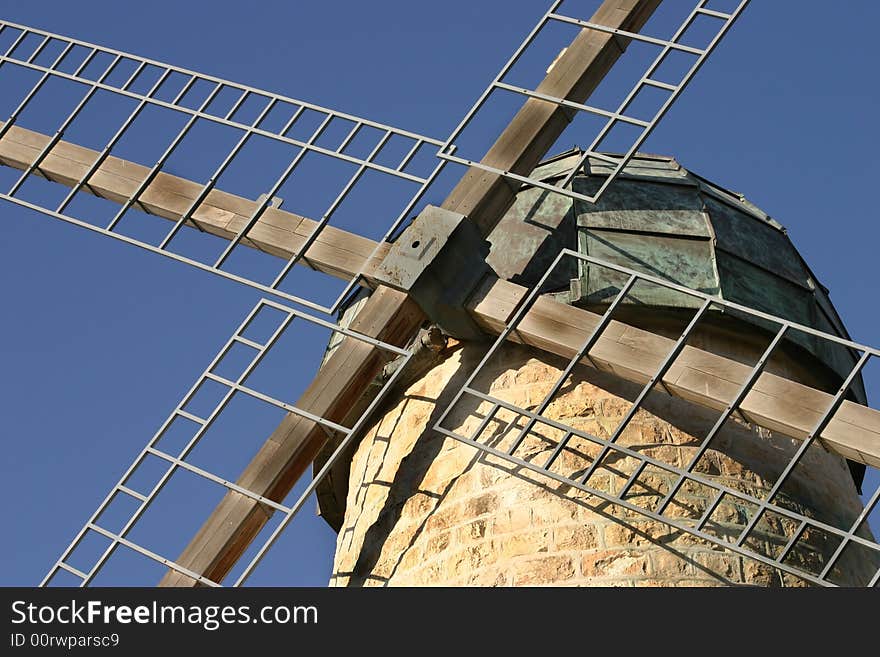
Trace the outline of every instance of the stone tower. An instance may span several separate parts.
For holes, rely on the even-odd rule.
[[[331,585],[563,585],[612,586],[804,585],[804,580],[545,477],[483,453],[434,431],[434,424],[487,349],[486,345],[451,341],[412,373],[372,419],[372,427],[318,490],[321,514],[339,532]],[[533,286],[561,248],[568,248],[837,335],[847,335],[827,295],[789,241],[782,227],[746,200],[690,172],[668,157],[638,156],[595,206],[527,187],[489,238],[492,247],[488,262],[501,278]],[[700,473],[758,497],[769,489],[800,442],[731,418],[696,467]],[[837,527],[852,522],[862,508],[857,492],[864,471],[814,444],[781,491],[780,503]],[[718,413],[654,390],[623,432],[619,443],[684,468]],[[587,366],[578,367],[543,415],[607,439],[631,406],[641,387]],[[524,409],[537,405],[567,364],[546,353],[510,343],[482,370],[474,385]],[[853,364],[850,353],[800,333],[789,337],[776,352],[767,369],[816,388],[834,392]],[[702,322],[689,344],[752,366],[767,344],[766,329],[747,318],[712,316]],[[620,321],[675,338],[694,309],[660,288],[620,307]],[[545,288],[560,302],[601,309],[615,283],[599,270],[576,263],[553,275]],[[767,516],[750,536],[748,547],[769,555],[791,536],[790,520]],[[818,571],[833,548],[822,535],[804,535],[788,561],[811,572]],[[751,510],[723,499],[711,515],[709,526],[717,536],[735,536],[747,521]],[[710,503],[707,491],[686,484],[666,513],[671,517],[699,517]],[[514,440],[522,419],[502,411],[484,428],[493,446],[505,448]],[[599,449],[574,437],[555,463],[570,473],[586,467]],[[456,406],[444,422],[448,429],[476,430],[489,403]],[[843,557],[834,570],[834,582],[860,585],[878,566]],[[602,463],[589,485],[612,492],[625,480],[626,463]],[[559,438],[530,434],[517,449],[526,459],[547,460]],[[630,492],[644,506],[659,503],[666,475],[644,476]],[[549,182],[565,175],[581,153],[571,151],[544,162],[533,174]],[[578,191],[593,191],[597,176],[583,175],[574,179]],[[865,402],[860,380],[852,399]]]

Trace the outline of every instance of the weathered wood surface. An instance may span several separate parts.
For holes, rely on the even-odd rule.
[[[806,438],[832,403],[833,395],[764,371],[740,406],[743,416],[756,424],[798,439]],[[662,380],[670,394],[706,407],[722,410],[731,402],[751,372],[751,368],[733,360],[687,345]],[[654,374],[673,346],[674,340],[612,320],[590,351],[585,363],[637,383],[646,383]],[[520,321],[510,339],[568,358],[574,356],[600,321],[597,314],[543,297],[538,299]],[[819,437],[828,449],[851,460],[880,468],[880,411],[846,400]],[[469,304],[469,310],[477,323],[488,332],[500,333],[519,302],[527,293],[527,289],[510,282],[495,279],[486,281]]]
[[[371,260],[378,243],[370,239],[327,225],[320,232],[304,254],[303,262],[319,271],[348,280],[357,275],[364,267],[371,268],[383,258],[388,247],[383,243],[375,258]],[[286,260],[300,252],[318,225],[317,221],[275,208],[268,208],[241,241],[243,245],[263,251]],[[196,209],[187,225],[196,225],[207,233],[226,239],[233,239],[246,224],[258,206],[256,202],[214,188]],[[151,214],[175,222],[184,215],[203,189],[201,184],[176,176],[160,172],[140,196],[140,205]],[[82,190],[115,202],[124,203],[138,188],[150,171],[148,167],[108,155]],[[61,139],[39,165],[39,172],[49,180],[71,187],[81,181],[99,156],[98,152]],[[28,168],[50,140],[49,136],[13,125],[0,141],[0,163],[21,170]]]
[[[574,110],[543,100],[529,98],[508,125],[482,160],[484,165],[525,176],[529,175],[571,122]],[[584,103],[621,55],[627,39],[594,30],[582,30],[556,62],[536,90],[543,95]],[[444,202],[442,207],[469,217],[479,226],[484,235],[488,234],[512,203],[519,185],[497,174],[472,166]],[[594,23],[634,33],[639,31],[660,4],[660,0],[618,0],[603,3],[590,20]]]
[[[272,508],[238,492],[228,491],[178,559],[178,563],[215,581],[221,581],[271,516]],[[291,413],[287,415],[246,467],[236,483],[243,488],[280,503],[308,468],[329,438],[322,427],[308,419]],[[341,424],[388,357],[372,345],[347,336],[335,350],[298,401],[298,405],[319,416]],[[389,343],[402,343],[417,330],[424,318],[419,307],[405,294],[383,286],[371,296],[350,327],[354,330]],[[196,580],[170,569],[160,582],[160,586],[195,586]]]

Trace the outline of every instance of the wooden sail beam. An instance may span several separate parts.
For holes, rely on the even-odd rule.
[[[178,563],[215,581],[221,581],[272,515],[272,508],[236,491],[229,490],[178,558]],[[323,427],[304,417],[291,413],[286,416],[253,458],[236,482],[238,486],[272,500],[281,502],[309,467],[329,439]],[[346,337],[316,374],[296,404],[315,415],[340,422],[361,397],[388,358],[380,350],[362,341]],[[382,286],[375,291],[351,325],[351,329],[391,344],[404,344],[418,329],[424,320],[423,313],[409,295]],[[175,570],[169,570],[160,582],[160,586],[196,586],[195,580]]]
[[[383,244],[374,256],[378,242],[326,224],[303,255],[303,263],[321,272],[348,280],[354,277],[365,267],[369,268],[382,260],[388,247]],[[287,260],[299,252],[318,226],[318,222],[280,209],[269,207],[242,240],[242,244]],[[196,209],[187,225],[225,239],[233,239],[246,224],[259,203],[215,188]],[[202,191],[204,185],[161,171],[140,196],[139,203],[150,214],[175,222],[183,216]],[[149,167],[108,155],[81,190],[121,204],[133,195],[149,173]],[[89,169],[99,157],[99,152],[61,139],[39,165],[37,172],[48,180],[72,187],[85,177]],[[52,138],[46,135],[13,125],[0,141],[0,163],[24,171],[35,161]]]
[[[528,176],[568,126],[575,112],[564,106],[530,97],[483,158],[482,164],[523,176]],[[582,103],[586,101],[620,56],[627,43],[627,39],[608,33],[584,28],[560,56],[536,91],[547,96]],[[503,176],[472,166],[442,204],[443,208],[469,217],[486,236],[513,202],[519,186]],[[619,0],[603,2],[589,22],[633,33],[638,33],[659,5],[661,0]]]
[[[808,437],[832,403],[833,395],[765,371],[757,380],[739,408],[746,419],[762,427],[802,440]],[[672,395],[711,409],[722,410],[733,400],[753,369],[749,366],[698,348],[686,346],[663,378],[663,387]],[[582,363],[643,385],[653,376],[676,341],[612,319]],[[544,297],[539,297],[518,324],[509,339],[568,358],[575,355],[601,320],[600,315]],[[853,461],[880,468],[880,411],[845,399],[819,437],[827,449]],[[487,279],[467,307],[477,323],[488,332],[498,334],[503,330],[518,305],[529,292],[524,287],[498,279]]]

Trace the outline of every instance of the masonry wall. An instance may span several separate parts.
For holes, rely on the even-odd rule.
[[[445,360],[388,405],[384,414],[362,441],[352,461],[345,522],[339,534],[331,585],[454,585],[705,586],[743,584],[763,586],[801,586],[806,582],[762,563],[723,550],[711,543],[565,486],[549,478],[492,457],[430,429],[485,348],[457,346]],[[697,470],[730,486],[759,496],[767,491],[799,443],[734,420],[728,422]],[[620,444],[684,467],[718,415],[658,392],[652,394],[621,437]],[[837,526],[848,525],[862,508],[845,462],[817,445],[810,450],[784,489],[783,504]],[[545,415],[601,437],[609,437],[630,406],[640,388],[584,366],[566,385]],[[483,371],[475,386],[522,407],[536,407],[566,363],[511,344]],[[748,545],[766,554],[776,555],[796,527],[790,520],[767,516]],[[736,536],[753,510],[726,497],[712,515],[706,529],[720,536]],[[788,561],[817,572],[837,544],[820,535],[807,533],[799,542]],[[630,502],[653,509],[671,484],[671,476],[647,470],[632,489]],[[710,491],[686,484],[667,512],[669,516],[698,518],[707,507]],[[573,439],[553,468],[563,474],[582,472],[599,450],[593,443]],[[618,490],[634,466],[631,458],[603,462],[589,484],[604,490]],[[845,553],[834,573],[837,584],[862,584],[872,567],[856,554]],[[524,459],[545,462],[560,437],[544,431],[525,440],[516,453]],[[468,433],[477,427],[490,404],[460,404],[444,425]],[[484,441],[503,450],[518,433],[510,430],[514,417],[502,414],[484,431]]]

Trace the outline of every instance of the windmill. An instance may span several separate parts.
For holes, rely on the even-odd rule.
[[[406,359],[409,345],[407,338],[422,322],[417,310],[410,313],[412,301],[405,301],[403,296],[391,291],[390,286],[414,293],[423,311],[425,306],[433,306],[428,309],[432,319],[455,338],[473,342],[483,330],[499,332],[504,340],[508,338],[523,340],[570,359],[574,354],[592,355],[594,362],[596,358],[593,350],[604,345],[605,332],[610,330],[622,330],[610,314],[599,316],[605,317],[604,320],[595,320],[596,311],[615,313],[626,311],[628,293],[633,292],[637,285],[654,285],[699,301],[695,307],[703,314],[717,311],[717,306],[725,306],[728,315],[737,316],[740,313],[756,319],[751,324],[760,324],[766,330],[764,324],[775,321],[765,314],[756,314],[751,310],[713,300],[670,285],[668,281],[649,277],[644,272],[599,260],[589,254],[570,250],[557,250],[558,259],[552,258],[546,263],[547,276],[540,276],[527,286],[519,286],[521,290],[504,284],[510,282],[501,280],[492,283],[476,296],[470,295],[469,299],[481,298],[481,304],[472,308],[470,313],[455,312],[468,305],[466,299],[444,298],[442,293],[446,289],[464,293],[474,293],[473,289],[468,289],[468,285],[474,286],[488,284],[482,276],[477,280],[476,274],[487,274],[479,269],[479,260],[454,260],[450,261],[449,258],[464,258],[468,254],[480,254],[481,236],[474,232],[470,222],[476,220],[477,226],[485,235],[496,219],[478,219],[484,215],[479,211],[482,207],[494,208],[493,203],[481,199],[474,202],[474,209],[458,213],[469,217],[469,220],[436,210],[424,210],[413,224],[404,228],[405,222],[413,212],[415,206],[406,206],[396,218],[399,225],[393,226],[389,234],[395,233],[400,228],[400,234],[396,236],[393,247],[380,247],[389,251],[389,255],[381,261],[385,264],[379,266],[381,277],[370,282],[373,286],[377,282],[384,284],[378,287],[368,301],[349,303],[348,295],[341,295],[339,302],[331,304],[331,307],[316,305],[315,302],[292,293],[282,293],[281,302],[268,301],[262,304],[259,310],[271,307],[286,315],[290,321],[318,324],[335,333],[345,335],[346,340],[334,345],[327,361],[318,376],[330,376],[335,361],[340,360],[346,349],[353,350],[352,353],[363,353],[365,360],[369,352],[370,358],[376,359],[375,350],[385,351],[389,360],[392,355]],[[663,463],[653,458],[649,461],[640,461],[628,446],[625,451],[616,448],[617,438],[625,438],[621,435],[595,436],[581,428],[571,427],[574,431],[568,431],[565,424],[558,426],[558,418],[547,418],[544,413],[553,403],[560,388],[554,385],[550,387],[557,388],[549,397],[549,403],[538,412],[520,407],[511,399],[481,398],[488,406],[486,409],[474,409],[482,415],[473,429],[480,430],[473,436],[479,440],[481,432],[490,426],[495,431],[495,424],[506,423],[515,429],[512,439],[514,441],[502,451],[495,446],[481,443],[477,440],[469,447],[472,449],[474,446],[502,462],[492,461],[497,468],[513,464],[511,467],[537,471],[541,476],[555,475],[549,478],[571,485],[577,490],[588,489],[595,496],[612,502],[625,501],[617,498],[624,495],[635,487],[642,484],[641,476],[651,469],[663,469]],[[686,487],[692,484],[702,486],[717,493],[717,496],[707,501],[705,508],[701,508],[698,518],[675,520],[674,518],[663,516],[663,512],[657,513],[656,510],[640,509],[649,518],[652,513],[674,522],[673,526],[690,535],[717,545],[720,540],[722,543],[728,537],[709,536],[703,529],[706,523],[703,520],[710,521],[710,525],[714,520],[714,511],[720,509],[730,511],[730,505],[725,503],[724,496],[733,496],[747,507],[750,503],[762,508],[762,514],[749,513],[746,511],[747,520],[743,524],[743,530],[728,547],[735,554],[747,554],[757,558],[758,563],[767,564],[789,575],[824,581],[833,570],[833,563],[828,572],[822,572],[829,560],[840,556],[854,547],[865,548],[869,554],[874,541],[859,534],[861,522],[864,520],[857,514],[855,518],[849,518],[848,521],[857,521],[853,529],[828,526],[826,522],[785,507],[771,506],[761,507],[762,501],[754,497],[739,497],[736,490],[720,489],[712,486],[711,481],[701,477],[686,476],[682,483]],[[707,398],[706,396],[700,397],[692,388],[674,386],[663,376],[663,369],[670,373],[680,362],[677,359],[691,354],[690,345],[684,345],[690,334],[682,332],[668,343],[659,342],[659,351],[651,355],[655,358],[663,351],[663,345],[669,348],[664,355],[659,356],[656,364],[661,372],[659,383],[667,388],[667,393],[683,395],[692,403],[721,408],[726,415],[742,410],[742,419],[754,425],[762,425],[782,433],[796,433],[795,438],[802,439],[808,437],[815,427],[806,427],[799,421],[807,417],[808,420],[814,420],[818,427],[817,437],[821,436],[824,445],[855,462],[870,463],[864,455],[870,456],[870,444],[867,447],[861,443],[854,444],[845,441],[851,434],[849,430],[844,432],[842,437],[823,426],[829,419],[821,416],[814,418],[804,416],[804,408],[799,408],[793,417],[780,415],[781,409],[774,409],[770,415],[762,415],[753,405],[748,407],[749,394],[754,385],[767,380],[783,386],[781,394],[784,398],[794,391],[804,392],[804,394],[819,394],[804,392],[799,388],[786,387],[785,376],[781,382],[762,374],[761,369],[767,364],[768,359],[760,358],[755,363],[759,369],[740,372],[741,380],[735,379],[739,384],[729,397]],[[471,171],[471,179],[490,180],[492,184],[490,187],[504,199],[498,202],[501,209],[513,200],[514,190],[505,180],[511,180],[517,185],[521,183],[528,185],[530,189],[560,195],[571,198],[573,202],[591,203],[599,193],[605,191],[602,188],[608,172],[615,170],[623,161],[620,159],[608,162],[609,156],[603,152],[569,154],[562,177],[548,183],[546,179],[524,179],[545,153],[536,146],[524,171],[507,172],[508,165],[502,165],[492,160],[480,169],[478,175]],[[124,193],[109,187],[95,189],[99,195],[121,203],[122,207],[128,210],[142,205],[150,214],[163,216],[163,213],[173,215],[165,218],[175,221],[174,228],[186,231],[190,227],[188,222],[195,223],[195,226],[211,234],[212,231],[221,232],[224,229],[223,236],[235,239],[239,232],[231,233],[228,221],[219,227],[211,222],[211,217],[198,212],[202,202],[208,200],[213,190],[207,190],[205,198],[199,198],[199,191],[192,197],[187,207],[170,210],[148,201],[162,202],[161,199],[153,199],[150,190],[153,181],[161,181],[168,184],[185,186],[185,181],[172,180],[150,166],[146,170],[135,169],[141,175],[141,181],[133,189],[127,189]],[[553,420],[549,425],[552,429],[564,432],[557,438],[555,445],[546,456],[552,456],[558,448],[560,454],[567,454],[567,447],[573,441],[587,441],[588,444],[592,439],[589,437],[598,438],[599,442],[592,443],[599,446],[599,451],[592,456],[595,467],[581,465],[574,470],[584,470],[580,475],[583,482],[572,479],[571,473],[556,474],[541,469],[540,465],[522,458],[520,448],[529,448],[528,442],[537,425],[546,425],[545,419]],[[57,153],[72,146],[57,132],[56,137],[48,137],[40,143],[39,136],[21,132],[17,128],[19,127],[6,122],[4,140],[8,134],[10,137],[17,135],[23,139],[34,139],[37,143],[35,155],[38,161],[25,159],[16,160],[14,154],[5,161],[14,167],[22,168],[29,174],[44,173],[48,178],[64,183],[67,182],[62,171],[54,171],[49,168]],[[294,239],[300,239],[297,246],[306,246],[300,255],[304,262],[321,271],[331,271],[336,274],[340,273],[340,265],[337,259],[326,257],[328,251],[340,248],[342,255],[350,259],[353,251],[364,261],[376,254],[376,248],[364,250],[362,241],[354,240],[355,246],[361,248],[361,251],[353,250],[349,241],[342,248],[335,242],[323,239],[309,230],[301,233]],[[284,204],[289,202],[286,198],[280,210],[272,206],[277,203],[274,187],[270,188],[262,199],[255,198],[248,201],[246,213],[235,217],[247,231],[247,235],[242,234],[242,238],[251,240],[266,251],[274,247],[266,242],[256,242],[260,230],[268,227],[283,229],[285,225],[275,226],[268,219],[284,215]],[[343,427],[341,418],[327,422],[333,415],[310,411],[308,406],[298,406],[298,412],[307,411],[310,415],[300,415],[306,418],[311,426],[312,421],[328,430],[323,432],[325,435],[320,439],[332,445],[342,437],[342,455],[346,446],[356,439],[362,427],[357,420]],[[775,514],[781,517],[776,524],[783,526],[782,535],[785,539],[779,551],[784,552],[781,557],[778,555],[771,556],[754,552],[754,548],[749,547],[750,533],[757,528],[758,530],[762,515],[765,518]],[[808,551],[804,546],[816,547],[811,543],[816,534],[823,531],[842,538],[837,545],[831,547],[831,554],[822,556],[822,566],[818,572],[804,572],[804,565],[808,560],[802,556],[803,563],[799,562],[793,565],[784,561],[792,553],[799,555]],[[318,323],[283,302],[300,303],[313,311],[345,309],[348,313],[353,308],[359,308],[361,318],[342,330]],[[612,492],[590,485],[590,479],[598,471],[605,469],[612,456],[615,461],[633,460],[629,471],[624,471],[624,481],[620,483],[621,488]],[[252,488],[222,480],[218,484],[227,485],[250,506],[246,513],[265,513],[266,507],[281,511],[282,515],[297,508],[295,503],[290,509],[273,498],[254,500]],[[371,329],[364,328],[366,325],[359,323],[365,321],[371,311],[381,314],[389,312],[384,301],[381,305],[376,302],[384,298],[397,300],[397,310],[391,314],[405,324],[403,326],[395,326],[395,330],[400,329],[400,334],[387,335],[381,331],[386,322],[378,322],[375,327],[377,335],[369,335]],[[843,410],[858,416],[861,411],[853,409],[851,402],[844,400],[850,384],[856,381],[857,372],[850,378],[847,374],[842,375],[847,384],[842,392],[827,399],[825,397],[810,398],[816,404],[813,408],[822,408],[825,401],[827,401],[828,415],[834,415],[835,421],[844,421],[839,416]],[[598,361],[591,363],[599,368],[608,370],[626,379],[628,377],[639,383],[646,377],[652,377],[635,367],[633,363],[625,360]],[[861,350],[859,353],[873,355],[871,352],[858,346],[840,342],[840,336],[818,334],[787,322],[779,326],[789,333],[805,332],[809,338],[844,346],[845,349]],[[537,92],[525,92],[522,89],[508,88],[509,84],[499,79],[494,87],[512,93],[530,97],[530,108],[543,108],[547,103],[556,104],[548,99],[548,92],[540,89]],[[613,301],[611,298],[592,298],[590,295],[596,293],[591,287],[591,280],[601,279],[598,270],[610,270],[605,272],[607,285],[620,293],[619,301]],[[421,245],[425,246],[417,253],[424,259],[436,257],[447,264],[440,268],[434,267],[435,271],[428,270],[428,274],[420,275],[418,267],[419,261],[409,257],[409,248],[418,250]],[[150,558],[161,558],[154,553],[145,554],[144,549],[125,538],[124,532],[112,536],[102,535],[112,541],[114,549],[132,549]],[[447,143],[442,144],[441,160],[467,165],[477,166],[468,156],[459,156],[450,149],[455,139],[446,140]],[[561,289],[558,281],[559,268],[571,266],[567,262],[575,261],[574,275],[566,274],[566,280],[570,284],[567,292],[569,304],[560,303],[560,296],[565,291]],[[170,581],[178,580],[198,574],[193,568],[182,563],[184,560],[180,559],[177,562],[168,563],[175,572],[169,576]],[[182,408],[174,413],[173,421],[180,418],[201,426],[208,426],[213,419],[197,415]],[[551,331],[540,330],[535,334],[528,332],[536,330],[533,325],[552,321],[565,308],[566,316],[576,318],[569,322],[563,321]],[[561,55],[560,59],[553,66],[558,76],[560,71],[564,71],[571,61],[583,61],[577,57],[577,48],[574,46]],[[580,181],[588,186],[577,191],[577,185],[572,184],[572,187],[567,193],[558,190],[558,187],[565,187],[571,182],[574,183],[575,174],[580,175],[584,164],[589,165],[589,170],[592,175],[587,177],[587,181]],[[123,481],[115,492],[145,503],[149,501],[149,495],[127,487]],[[390,130],[391,136],[412,140],[413,144],[441,146],[438,142],[402,132]],[[385,384],[386,390],[394,387],[398,379],[406,379],[408,365],[398,362],[395,374],[391,374]],[[234,248],[224,248],[212,263],[197,266],[220,269],[234,252]],[[53,572],[59,570],[78,576],[83,575],[84,580],[90,580],[94,573],[83,572],[66,563],[64,556]],[[608,35],[606,22],[603,27],[577,23],[577,27],[586,29],[595,43],[597,35]],[[714,11],[706,8],[701,4],[699,13],[708,18],[713,18],[725,26],[732,21],[734,13],[723,16],[711,16]],[[223,381],[216,380],[217,375],[208,371],[208,378],[223,386],[233,382],[235,392],[258,393],[256,390],[245,390],[243,384],[225,379]],[[259,350],[261,344],[238,332],[232,342]],[[642,42],[632,35],[619,32],[608,37],[613,46],[625,45],[628,39],[635,39]],[[440,277],[437,279],[438,271],[457,274],[474,275],[474,280],[444,280]],[[638,160],[638,167],[656,169],[651,175],[661,176],[660,171],[664,165],[657,164],[658,161]],[[410,180],[409,178],[419,178],[410,174],[403,177],[418,186],[432,182],[433,169],[424,174],[420,179]],[[438,427],[446,432],[455,440],[470,440],[469,436],[458,435],[457,427],[444,426],[439,420]],[[364,365],[365,371],[370,371],[362,377],[364,386],[372,381],[378,363],[370,363],[370,367]],[[785,334],[776,334],[767,346],[780,347],[789,339]],[[501,418],[500,414],[513,412],[527,423],[521,432],[516,419]],[[474,381],[477,379],[468,380],[462,391],[470,395],[474,391],[485,396],[487,391],[475,390]],[[378,129],[386,128],[335,114],[332,117],[350,120],[353,128],[360,123]],[[576,295],[572,289],[571,281],[584,281],[585,293]],[[638,14],[639,11],[647,11],[646,7],[658,3],[627,3]],[[856,423],[856,426],[870,433],[872,415],[866,415],[865,424]],[[124,212],[109,218],[114,229],[125,218]],[[168,463],[182,469],[188,467],[185,459],[177,459]],[[438,248],[442,243],[465,246],[451,249],[452,257],[448,248],[446,253]],[[120,164],[116,160],[106,160],[130,172],[135,164]],[[149,455],[163,458],[176,458],[164,452],[161,457],[158,454],[158,449],[152,447]],[[210,530],[201,534],[210,541],[217,539],[217,532]],[[576,107],[571,104],[563,104],[566,110],[591,112],[583,107]],[[632,513],[640,513],[636,505],[618,505]],[[628,28],[627,32],[636,32],[638,20],[631,17],[630,20],[636,20],[632,25],[624,24]],[[357,166],[371,164],[368,154],[358,162],[353,162]],[[554,166],[562,166],[560,163],[565,160],[551,160],[545,165],[552,169]],[[791,470],[795,470],[802,455],[798,452],[792,462]],[[213,565],[223,571],[226,557],[219,557],[218,563]],[[690,305],[673,304],[667,302],[660,304],[662,307],[691,307]],[[228,540],[224,549],[233,548],[242,541]],[[384,171],[366,165],[364,168],[395,176],[393,171]],[[16,198],[17,189],[6,196],[11,197],[14,202],[23,203],[21,198]],[[216,583],[210,576],[203,576],[199,579],[202,583]],[[672,502],[679,491],[667,490],[666,494]],[[98,532],[98,525],[91,522],[86,532]],[[331,228],[322,233],[324,237],[333,237],[332,220],[330,221]],[[355,272],[342,270],[348,276],[363,274],[360,267]],[[648,336],[641,333],[630,334],[637,338],[648,340]],[[681,328],[693,330],[698,324],[696,321]],[[568,326],[575,332],[569,335],[559,329]],[[498,436],[493,437],[495,441],[500,436],[503,441],[509,432],[501,431]],[[560,386],[569,373],[564,366],[559,370],[564,373]],[[633,407],[632,416],[635,417],[642,399]],[[808,439],[801,444],[808,447],[804,449],[805,454],[813,440]],[[543,296],[543,293],[553,294],[553,305],[547,305],[551,298]],[[381,396],[373,397],[376,405],[370,411],[377,409]],[[133,76],[142,60],[132,59],[135,62]],[[344,406],[348,406],[358,395],[346,399]],[[299,225],[309,227],[313,226],[304,220],[299,221]],[[132,195],[140,196],[146,194],[142,200],[136,202]],[[794,526],[787,530],[784,527],[789,521],[794,522]],[[597,176],[600,180],[597,187],[591,187]],[[433,244],[438,247],[436,254],[428,246]],[[160,154],[155,162],[160,164],[164,154]],[[489,353],[493,356],[499,352],[495,348]],[[194,472],[202,477],[211,473]],[[669,328],[660,329],[650,327],[661,333]],[[528,126],[536,125],[532,120],[526,122]],[[712,361],[726,366],[729,364],[721,361]],[[62,213],[58,218],[71,219]],[[363,414],[364,418],[369,418],[372,412]],[[801,378],[801,376],[790,373],[790,377]],[[663,48],[669,44],[653,44]],[[102,173],[100,165],[94,173]],[[294,116],[287,117],[292,125]],[[830,442],[835,438],[845,442]],[[649,338],[656,341],[664,336]],[[150,63],[143,64],[145,69],[150,67]],[[226,199],[232,202],[239,202],[238,199]],[[348,236],[337,236],[345,239],[353,239]],[[864,583],[871,583],[870,575]],[[725,408],[728,403],[732,403],[732,408]],[[630,323],[639,323],[628,317]],[[346,365],[346,374],[352,374]],[[170,104],[179,99],[172,97]],[[324,463],[333,464],[332,458]],[[558,19],[554,16],[550,18],[551,22]],[[550,11],[555,12],[559,3]],[[209,106],[212,99],[205,99]],[[332,466],[324,470],[330,473]],[[36,60],[39,57],[39,52],[33,58]],[[622,275],[624,280],[616,281]],[[517,300],[524,305],[517,306]],[[834,422],[828,424],[834,429]],[[630,175],[637,178],[632,170]],[[343,314],[343,322],[348,321]],[[127,84],[127,78],[121,84]],[[674,89],[665,90],[674,93]],[[187,92],[181,94],[181,100]],[[228,271],[222,274],[230,276]],[[592,332],[584,328],[593,328]],[[378,337],[381,344],[375,342]],[[646,394],[643,396],[645,400],[649,396]],[[379,307],[379,310],[372,311],[372,309]],[[639,127],[647,128],[647,124]],[[737,12],[743,8],[737,7]],[[242,105],[247,98],[242,99]],[[606,115],[603,118],[613,118]],[[379,261],[376,255],[373,259]],[[431,305],[440,300],[435,306]],[[814,383],[813,387],[821,384]],[[23,64],[30,64],[24,60]],[[499,342],[499,349],[503,343]],[[867,361],[868,355],[863,357]],[[823,381],[821,385],[828,385]],[[76,153],[83,154],[81,150]],[[171,238],[176,237],[177,232]],[[857,437],[865,434],[857,434]],[[496,208],[498,214],[500,209]],[[409,152],[404,154],[407,157]],[[84,173],[88,174],[88,169]],[[244,217],[243,221],[239,217]]]

